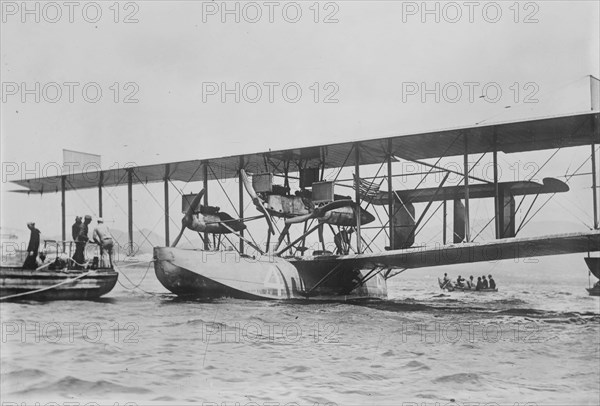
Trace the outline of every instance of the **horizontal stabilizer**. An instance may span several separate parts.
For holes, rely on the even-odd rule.
[[[396,199],[400,198],[405,203],[426,203],[433,199],[433,201],[454,200],[460,200],[465,198],[465,187],[461,185],[455,186],[443,187],[436,193],[437,188],[428,188],[412,190],[407,190],[395,191]],[[498,183],[498,188],[515,196],[554,193],[563,193],[568,191],[569,187],[566,183],[554,178],[543,178],[543,184],[530,181],[524,181],[506,182]],[[478,184],[469,186],[469,199],[490,198],[495,196],[495,189],[494,184]],[[371,202],[372,204],[383,205],[388,204],[388,191],[380,191],[377,196]]]

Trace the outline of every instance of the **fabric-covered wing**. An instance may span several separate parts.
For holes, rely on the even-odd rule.
[[[390,268],[415,268],[510,259],[516,259],[533,258],[543,256],[600,251],[600,231],[590,231],[585,233],[576,233],[528,238],[514,238],[478,243],[465,243],[444,246],[415,248],[404,250],[389,251],[384,253],[360,254],[323,258],[324,261],[352,261],[357,268],[379,267]],[[314,256],[313,260],[319,258]]]

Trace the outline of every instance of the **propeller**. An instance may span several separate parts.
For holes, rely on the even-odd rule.
[[[342,200],[337,200],[326,204],[320,207],[316,207],[312,212],[305,215],[302,215],[286,219],[284,224],[295,224],[304,222],[311,219],[316,218],[322,217],[329,211],[343,207],[346,207],[354,205],[353,201],[349,199],[344,199]]]
[[[193,219],[193,215],[196,210],[200,204],[201,200],[205,193],[203,188],[196,196],[190,205],[187,211],[182,219],[182,227],[179,234],[171,245],[171,247],[175,247],[180,240],[186,228],[188,228],[192,225]]]
[[[252,199],[255,206],[258,210],[264,214],[269,228],[269,232],[274,235],[275,233],[273,225],[273,221],[269,212],[264,206],[265,202],[259,197],[254,189],[251,184],[247,174],[244,169],[240,169],[240,172],[245,189]]]

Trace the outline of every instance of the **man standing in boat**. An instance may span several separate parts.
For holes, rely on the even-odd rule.
[[[37,269],[37,259],[41,238],[40,236],[41,234],[40,230],[37,229],[34,222],[27,223],[27,227],[31,230],[29,242],[27,250],[27,257],[23,265],[23,269]]]
[[[100,248],[101,267],[105,267],[104,253],[105,251],[108,253],[110,268],[113,268],[112,262],[112,258],[113,240],[107,226],[103,222],[103,218],[98,218],[97,221],[98,225],[96,227],[93,232],[93,240],[97,243]]]
[[[75,221],[75,222],[72,226],[72,237],[73,241],[77,241],[77,238],[79,234],[80,228],[82,223],[82,219],[81,216],[76,216]]]
[[[72,228],[72,239],[75,243],[77,242],[80,229],[82,222],[82,217],[80,216],[76,216],[75,219],[75,223],[73,223]],[[74,253],[72,257],[75,261],[75,254]],[[70,250],[71,248],[72,250],[72,244],[71,246]]]
[[[493,278],[492,277],[491,273],[489,276],[488,274],[489,282],[489,287],[490,289],[494,289],[496,288],[496,284]]]
[[[76,250],[73,259],[76,263],[76,267],[82,267],[85,261],[85,256],[84,252],[86,243],[89,241],[88,234],[88,226],[91,222],[92,219],[90,215],[85,215],[84,221],[80,226],[76,241]]]

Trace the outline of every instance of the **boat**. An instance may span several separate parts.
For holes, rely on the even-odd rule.
[[[588,257],[584,258],[589,270],[596,278],[600,279],[600,261],[600,257]],[[600,296],[600,281],[599,279],[594,286],[586,289],[590,296]]]
[[[118,278],[118,273],[111,269],[81,270],[25,270],[19,267],[0,267],[0,301],[7,300],[32,300],[41,301],[64,300],[87,300],[96,299],[110,292],[114,287]]]
[[[600,284],[598,283],[591,288],[586,288],[590,296],[600,296]]]
[[[473,293],[487,293],[498,292],[498,288],[491,289],[491,288],[477,290],[473,288],[463,287],[458,286],[454,285],[449,281],[445,283],[441,278],[438,278],[439,287],[443,290],[447,290],[448,292],[457,291]]]
[[[73,261],[64,255],[62,257],[58,256],[53,260],[40,265],[37,269],[25,269],[20,266],[0,266],[0,301],[11,301],[26,300],[43,301],[66,300],[91,300],[96,299],[110,292],[114,287],[118,278],[118,273],[112,268],[94,266],[96,261],[90,261],[82,267],[74,266]]]

